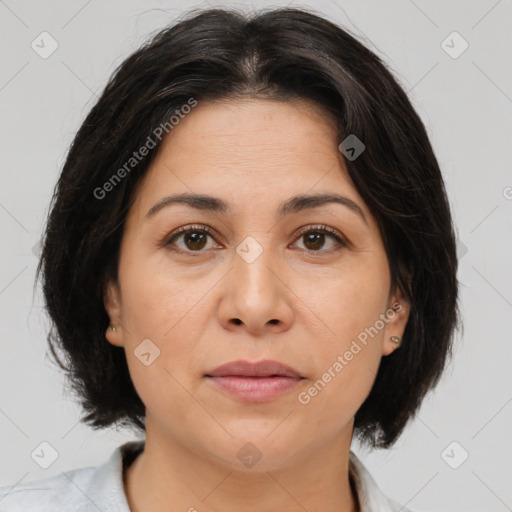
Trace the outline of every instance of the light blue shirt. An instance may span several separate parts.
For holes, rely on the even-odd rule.
[[[85,467],[63,472],[47,479],[10,486],[0,487],[0,512],[130,512],[123,486],[123,462],[129,464],[144,448],[144,439],[128,442],[116,448],[107,461],[97,467]],[[354,483],[360,503],[360,512],[411,512],[383,494],[372,477],[354,453],[350,452],[349,472]]]

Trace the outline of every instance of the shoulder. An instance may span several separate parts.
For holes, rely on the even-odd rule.
[[[16,484],[12,486],[0,487],[0,512],[25,512],[36,511],[40,512],[66,510],[72,509],[78,511],[86,498],[80,489],[88,487],[95,468],[87,467],[64,472],[49,478],[32,482]]]
[[[33,482],[23,483],[0,487],[0,512],[90,512],[101,510],[103,512],[129,512],[123,485],[123,458],[138,452],[143,446],[139,441],[131,441],[115,449],[107,461],[95,467],[84,467],[62,472],[51,477]]]
[[[350,476],[358,496],[360,504],[360,512],[412,512],[412,511],[394,500],[386,496],[381,490],[373,478],[360,459],[351,450],[349,462],[349,470]]]

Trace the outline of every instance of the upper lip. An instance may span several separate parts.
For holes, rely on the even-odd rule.
[[[241,360],[237,360],[222,365],[205,375],[211,377],[239,376],[246,377],[262,377],[281,376],[297,378],[303,378],[298,371],[289,366],[274,360],[266,360],[258,362],[253,362]]]

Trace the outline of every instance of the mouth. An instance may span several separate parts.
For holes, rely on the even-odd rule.
[[[301,374],[293,368],[277,361],[267,360],[253,363],[248,361],[238,360],[220,366],[209,373],[205,376],[212,377],[226,377],[230,376],[243,377],[257,377],[261,378],[278,377],[303,378]]]
[[[228,363],[219,367],[205,375],[216,387],[231,396],[243,401],[260,403],[270,401],[290,390],[299,384],[304,378],[297,370],[276,361],[267,360],[255,363],[240,360]]]

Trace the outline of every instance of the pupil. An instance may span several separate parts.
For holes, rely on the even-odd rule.
[[[206,244],[204,243],[206,238],[204,234],[202,233],[196,233],[198,232],[190,234],[190,233],[185,236],[185,242],[188,248],[191,249],[201,249]],[[188,239],[192,241],[192,246],[191,246],[187,243]]]
[[[307,239],[306,243],[306,247],[309,249],[318,249],[322,247],[323,246],[324,238],[325,235],[321,233],[316,233],[318,234],[310,234],[306,235]],[[308,247],[308,242],[313,241],[313,247]],[[317,242],[315,245],[314,240],[316,238],[317,238]],[[318,243],[319,240],[322,243]]]

